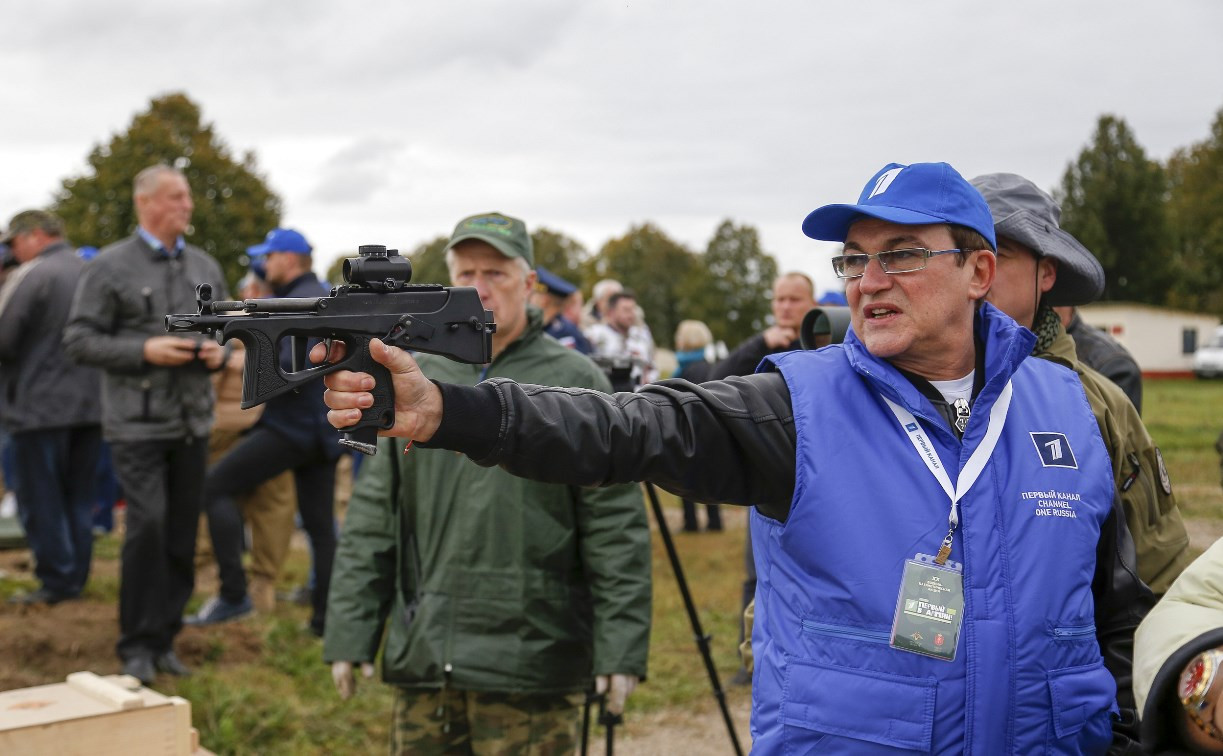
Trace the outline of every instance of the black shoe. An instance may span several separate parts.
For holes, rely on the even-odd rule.
[[[122,674],[129,675],[135,678],[145,686],[151,686],[155,678],[156,674],[153,657],[145,655],[131,657],[123,662]]]
[[[160,655],[155,659],[154,665],[157,671],[180,677],[188,677],[192,675],[191,671],[177,656],[172,650]]]
[[[300,585],[286,592],[278,592],[276,595],[277,601],[286,602],[302,606],[310,606],[312,602],[312,593],[310,589],[307,585]]]
[[[736,673],[729,681],[730,685],[739,687],[744,686],[750,686],[752,683],[752,675],[743,668],[740,668]]]
[[[240,619],[249,615],[253,612],[253,604],[248,594],[240,602],[232,603],[219,596],[212,598],[201,607],[197,614],[184,617],[184,624],[194,626],[204,626],[222,623]]]
[[[39,604],[54,605],[74,598],[76,597],[57,593],[41,587],[34,591],[12,596],[7,602],[16,605],[34,605]]]

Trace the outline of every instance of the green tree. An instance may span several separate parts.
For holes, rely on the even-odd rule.
[[[101,246],[113,243],[135,231],[136,223],[131,187],[138,171],[160,162],[182,169],[191,185],[195,207],[187,239],[212,254],[222,265],[231,284],[236,283],[244,271],[243,262],[246,248],[261,241],[269,229],[279,225],[282,204],[258,172],[254,152],[247,152],[237,160],[210,124],[202,123],[200,108],[181,92],[152,99],[148,110],[136,115],[125,133],[115,134],[107,144],[95,145],[87,159],[89,169],[85,174],[65,179],[56,195],[54,209],[66,222],[69,237],[75,244]]]
[[[689,316],[690,303],[685,296],[687,292],[698,291],[701,287],[693,280],[704,275],[704,269],[696,255],[652,224],[647,223],[631,228],[624,236],[607,241],[596,256],[587,261],[584,281],[592,282],[601,278],[615,278],[634,292],[657,345],[670,346],[673,342],[675,328],[681,320]]]
[[[412,282],[417,284],[430,283],[450,285],[450,277],[448,268],[445,261],[445,250],[450,236],[439,236],[431,241],[422,243],[408,255],[413,267]]]
[[[541,227],[531,233],[535,263],[546,268],[551,272],[575,284],[579,284],[583,273],[583,264],[590,255],[580,242],[559,232]]]
[[[1179,275],[1170,293],[1168,304],[1185,309],[1205,311],[1223,316],[1223,108],[1215,116],[1209,136],[1201,142],[1175,152],[1167,164],[1169,191],[1168,207],[1172,236],[1175,240],[1175,267]]]
[[[1063,212],[1062,225],[1098,257],[1105,271],[1106,284],[1103,299],[1133,301],[1159,305],[1165,304],[1170,286],[1175,279],[1165,202],[1167,183],[1162,166],[1148,158],[1124,120],[1110,114],[1100,118],[1090,143],[1067,168],[1059,194]]]
[[[683,292],[687,306],[687,317],[702,320],[709,326],[717,339],[722,339],[732,347],[765,328],[770,309],[769,299],[772,285],[778,273],[777,261],[761,248],[757,230],[749,225],[736,225],[728,218],[718,226],[708,244],[702,259],[705,275],[689,277],[688,285],[697,284],[700,288]]]

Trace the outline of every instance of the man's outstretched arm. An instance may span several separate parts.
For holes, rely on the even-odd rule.
[[[371,355],[391,371],[395,392],[395,424],[383,433],[462,452],[483,466],[501,465],[511,473],[536,480],[577,485],[594,485],[649,480],[679,495],[701,500],[757,505],[768,516],[784,520],[793,495],[796,440],[788,390],[780,374],[770,373],[695,385],[679,379],[651,385],[636,393],[606,394],[591,390],[532,386],[496,378],[473,387],[431,383],[419,370],[410,354],[373,340]],[[340,371],[325,377],[330,422],[339,429],[352,424],[372,401],[373,378],[365,374]]]

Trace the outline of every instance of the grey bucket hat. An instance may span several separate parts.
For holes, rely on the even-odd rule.
[[[989,206],[998,237],[1006,237],[1024,245],[1040,255],[1053,258],[1059,262],[1055,284],[1045,295],[1045,302],[1054,306],[1086,304],[1095,300],[1103,293],[1105,279],[1103,268],[1093,254],[1071,235],[1060,228],[1060,206],[1046,193],[1030,181],[1018,175],[1009,173],[993,173],[976,177],[969,182],[982,194]]]

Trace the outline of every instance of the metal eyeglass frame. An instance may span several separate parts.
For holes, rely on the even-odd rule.
[[[918,247],[883,251],[871,254],[861,253],[834,256],[831,261],[834,272],[840,279],[850,279],[862,277],[871,259],[876,259],[885,274],[899,274],[919,271],[926,268],[929,258],[938,255],[962,252],[961,248],[936,251]],[[921,261],[918,267],[896,270],[889,270],[889,260],[902,253],[906,255],[905,259],[913,253],[920,253]],[[850,260],[864,259],[861,273],[853,274],[845,273],[846,262]]]

